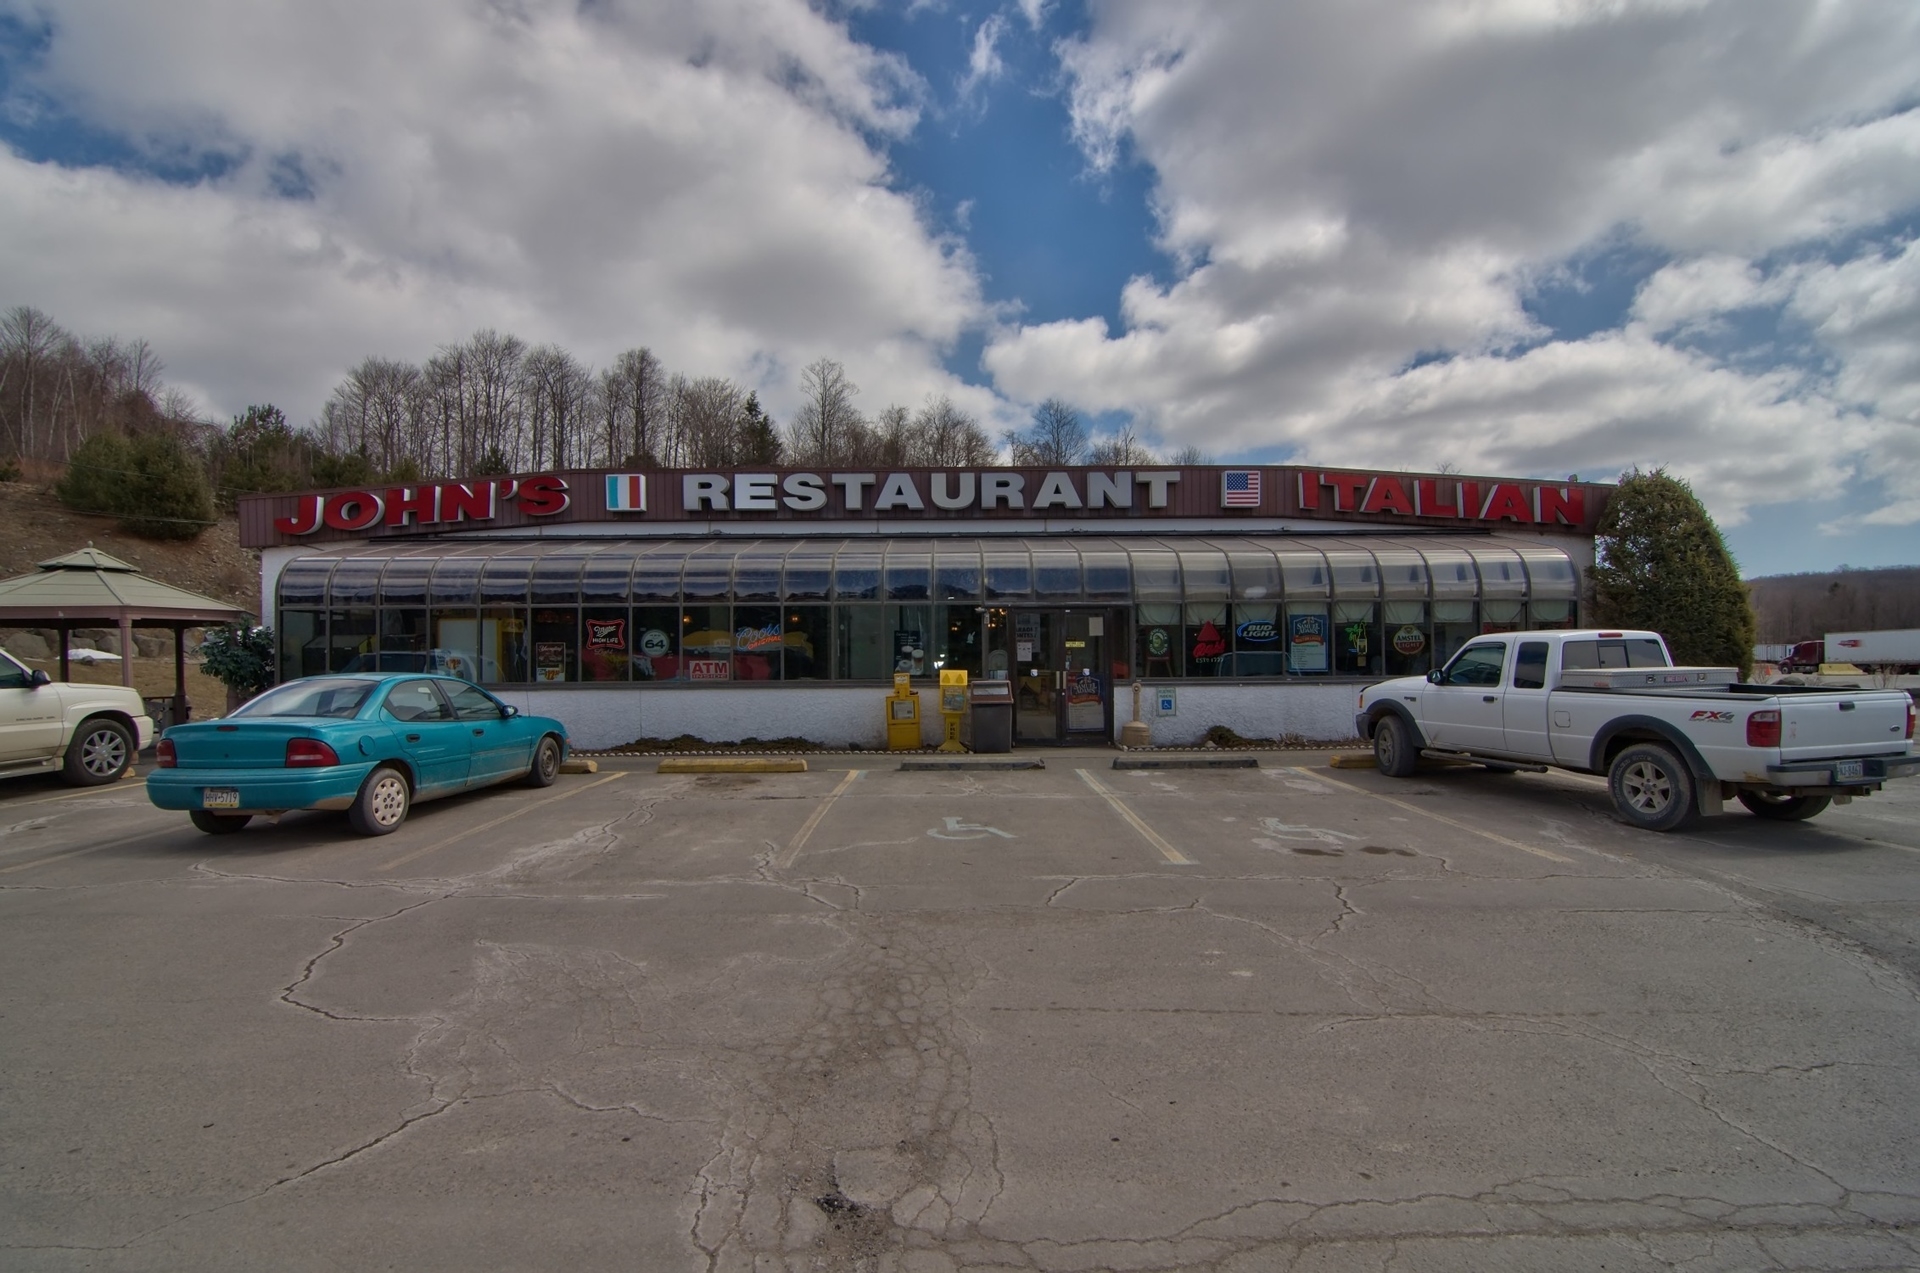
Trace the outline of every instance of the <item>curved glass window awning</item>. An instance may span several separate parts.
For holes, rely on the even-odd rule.
[[[1050,605],[1295,600],[1575,600],[1579,573],[1567,552],[1546,542],[1489,536],[1381,537],[1054,537],[981,540],[943,537],[568,541],[542,551],[522,541],[395,547],[367,546],[295,558],[278,576],[281,607],[345,608],[375,605],[578,604],[941,600]]]

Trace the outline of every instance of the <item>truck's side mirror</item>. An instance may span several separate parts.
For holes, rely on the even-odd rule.
[[[1426,678],[1429,683],[1437,685],[1442,684],[1444,680],[1444,669],[1434,669],[1427,673]]]
[[[52,679],[44,669],[32,669],[28,679],[29,688],[38,688],[50,684]]]

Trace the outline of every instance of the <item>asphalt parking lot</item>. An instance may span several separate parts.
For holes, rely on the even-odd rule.
[[[216,840],[149,806],[137,781],[80,793],[35,778],[0,785],[0,1265],[9,1269],[1130,1270],[1618,1270],[1902,1269],[1920,1266],[1920,782],[1784,827],[1735,811],[1687,835],[1651,836],[1615,822],[1598,779],[1451,770],[1395,781],[1308,753],[1266,753],[1258,770],[1113,771],[1109,752],[1045,753],[1045,771],[902,773],[884,758],[825,758],[803,774],[669,776],[644,763],[424,805],[390,838],[352,837],[338,815],[294,815]]]

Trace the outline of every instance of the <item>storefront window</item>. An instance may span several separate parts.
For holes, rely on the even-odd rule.
[[[991,546],[984,552],[985,594],[988,598],[1016,600],[1029,596],[1032,590],[1031,557],[1024,549],[1013,549]]]
[[[775,605],[735,606],[733,613],[733,675],[736,680],[780,680],[784,670],[784,644],[781,607]]]
[[[1140,604],[1135,611],[1136,632],[1134,645],[1139,677],[1147,678],[1176,678],[1183,675],[1183,628],[1179,604]]]
[[[464,668],[481,667],[479,679],[486,680],[486,671],[479,661],[479,625],[475,609],[469,606],[458,608],[439,608],[428,612],[432,636],[431,648],[442,652],[441,659],[454,666]]]
[[[633,679],[650,681],[683,679],[679,647],[680,614],[677,607],[640,606],[632,611]]]
[[[845,606],[836,608],[837,679],[860,681],[879,681],[891,678],[893,666],[890,650],[891,631],[886,624],[886,606]]]
[[[1331,668],[1329,611],[1323,602],[1288,602],[1286,610],[1287,671],[1295,675],[1320,675],[1328,673]]]
[[[1382,667],[1376,618],[1377,606],[1374,602],[1351,601],[1336,601],[1333,606],[1334,670],[1336,674],[1355,676],[1378,674]]]
[[[528,639],[527,609],[517,606],[482,607],[478,615],[477,650],[481,683],[524,684],[532,680]]]
[[[1231,644],[1227,605],[1223,603],[1203,602],[1185,605],[1184,648],[1187,677],[1219,677],[1229,674]],[[1224,572],[1224,557],[1220,563]],[[1189,566],[1189,580],[1193,577]]]
[[[686,679],[698,682],[726,681],[732,679],[733,637],[730,608],[724,605],[685,606],[681,620],[681,651]]]
[[[888,646],[893,662],[884,674],[889,677],[896,672],[906,672],[916,677],[932,675],[935,671],[930,652],[931,641],[930,610],[926,605],[886,606],[889,627]]]
[[[1268,677],[1284,675],[1285,669],[1283,630],[1278,618],[1278,604],[1271,602],[1242,602],[1234,605],[1234,675],[1241,677]]]
[[[380,614],[380,654],[385,655],[420,655],[415,659],[381,659],[376,666],[369,666],[369,672],[435,672],[426,661],[428,629],[426,625],[426,611],[405,611],[387,606]]]
[[[1535,630],[1560,629],[1574,627],[1574,603],[1570,601],[1533,601],[1529,608],[1530,613],[1529,626]]]
[[[340,671],[359,655],[372,652],[377,645],[376,624],[376,613],[373,609],[333,610],[330,619],[327,641],[326,671]]]
[[[630,615],[624,607],[586,607],[581,612],[580,656],[581,679],[585,681],[622,681],[627,679],[631,660],[631,644]]]
[[[1436,599],[1432,604],[1433,618],[1433,667],[1441,666],[1470,639],[1479,634],[1476,613],[1477,607],[1474,601]]]
[[[531,636],[533,679],[536,683],[552,683],[571,682],[580,679],[578,665],[578,609],[552,606],[537,606],[532,609]]]
[[[787,606],[784,611],[783,634],[784,659],[783,678],[789,680],[825,680],[831,677],[832,627],[832,609],[827,606]]]
[[[835,598],[841,600],[871,600],[879,598],[881,559],[877,551],[843,550],[836,558],[834,568]]]
[[[1522,618],[1525,608],[1524,603],[1516,600],[1484,600],[1481,604],[1480,619],[1480,632],[1485,633],[1516,631],[1522,627]]]
[[[1417,601],[1386,601],[1384,605],[1384,614],[1382,650],[1386,675],[1392,676],[1420,675],[1431,669],[1431,642],[1427,627],[1426,603]]]
[[[277,634],[279,650],[279,679],[283,681],[325,672],[324,642],[324,612],[305,610],[281,610]]]
[[[936,554],[934,582],[932,595],[936,600],[977,601],[981,594],[981,568],[979,552],[976,548],[972,551],[944,550]]]
[[[929,676],[947,670],[964,670],[977,679],[984,670],[984,652],[981,642],[981,610],[974,603],[933,606],[934,620],[927,655]]]

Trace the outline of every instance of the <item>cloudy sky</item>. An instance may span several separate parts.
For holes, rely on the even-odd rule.
[[[268,400],[307,420],[348,367],[370,353],[418,360],[484,326],[563,345],[596,364],[644,343],[676,370],[740,378],[783,415],[802,366],[823,354],[845,363],[869,409],[945,391],[996,426],[1016,424],[1049,395],[1171,448],[1193,443],[1219,458],[1601,478],[1662,464],[1694,481],[1750,574],[1920,561],[1920,7],[1911,0],[1081,0],[425,0],[348,2],[0,0],[0,306],[35,304],[79,334],[146,338],[211,417]]]

